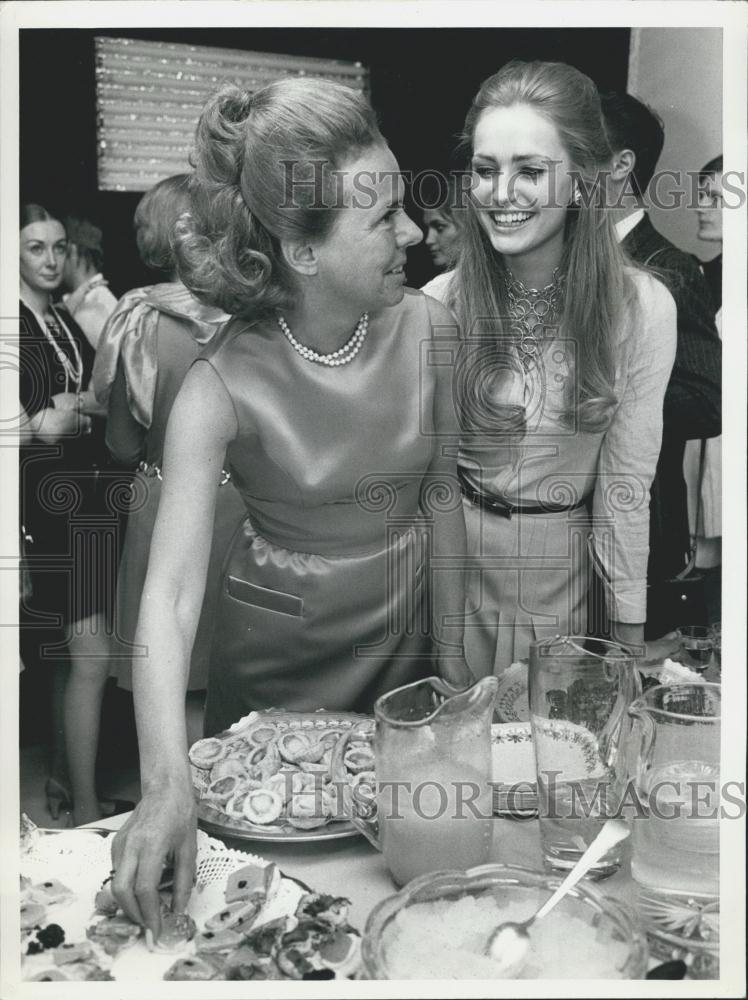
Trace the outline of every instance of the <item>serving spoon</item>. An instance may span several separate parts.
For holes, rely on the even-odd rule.
[[[628,826],[620,819],[611,819],[606,822],[598,834],[559,886],[533,916],[523,922],[506,922],[499,924],[491,934],[486,945],[485,953],[500,966],[502,976],[510,978],[516,975],[524,965],[530,942],[529,927],[547,915],[607,852],[629,834]]]

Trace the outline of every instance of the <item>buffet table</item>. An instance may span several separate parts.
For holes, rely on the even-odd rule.
[[[306,883],[316,891],[345,896],[351,901],[350,918],[352,924],[363,931],[369,913],[378,902],[396,891],[382,856],[360,835],[352,838],[300,844],[283,844],[222,838],[227,847],[242,850],[276,863],[283,872]],[[495,817],[492,862],[520,865],[542,870],[539,823],[536,819],[513,820]],[[629,904],[633,904],[636,890],[630,875],[628,848],[621,870],[600,884],[605,892]],[[91,824],[116,830],[124,823],[129,813]]]

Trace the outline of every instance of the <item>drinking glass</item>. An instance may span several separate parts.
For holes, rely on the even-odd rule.
[[[714,647],[714,638],[712,630],[707,626],[692,626],[680,626],[677,630],[678,637],[680,642],[680,660],[686,666],[700,673],[705,672],[712,662]]]
[[[634,698],[642,692],[635,659],[626,648],[612,642],[595,640],[596,650],[587,648],[588,639],[575,636],[560,636],[530,645],[529,698],[537,771],[541,843],[547,869],[565,871],[574,866],[610,816],[615,815],[622,801],[627,779],[627,743],[632,723],[627,711]],[[623,847],[619,842],[591,869],[591,876],[601,878],[614,873],[621,865]]]

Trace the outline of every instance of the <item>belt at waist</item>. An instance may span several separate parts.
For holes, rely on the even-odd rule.
[[[500,498],[482,493],[474,488],[467,480],[462,470],[458,468],[458,475],[461,485],[461,493],[473,504],[510,520],[513,514],[525,514],[536,515],[569,512],[584,506],[587,501],[587,496],[572,505],[559,505],[553,504],[531,505],[522,504],[514,505]]]

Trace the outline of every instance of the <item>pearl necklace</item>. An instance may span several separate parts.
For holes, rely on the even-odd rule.
[[[299,342],[293,335],[286,321],[282,315],[277,315],[277,322],[281,330],[291,345],[305,360],[331,367],[340,366],[350,363],[360,351],[367,334],[369,318],[367,313],[363,313],[351,337],[341,348],[329,354],[321,354]]]
[[[43,317],[42,331],[55,353],[56,359],[61,366],[65,374],[65,391],[69,391],[71,382],[74,387],[73,391],[80,394],[83,378],[83,364],[81,355],[74,338],[54,308],[50,307],[48,314]],[[57,338],[63,339],[63,334],[72,349],[74,361],[72,361],[66,352],[60,345]]]
[[[519,348],[523,365],[527,369],[536,361],[547,330],[556,326],[563,309],[565,275],[561,275],[558,268],[554,270],[551,282],[542,289],[528,288],[507,269],[505,280],[510,317],[512,321],[512,331],[517,335]]]

